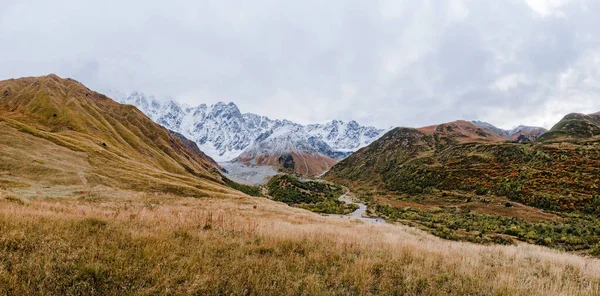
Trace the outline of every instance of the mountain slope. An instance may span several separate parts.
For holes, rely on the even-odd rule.
[[[456,121],[448,123],[415,129],[403,127],[396,128],[390,131],[383,136],[366,147],[356,152],[336,165],[327,173],[326,178],[342,181],[345,179],[375,185],[380,185],[384,183],[396,183],[387,172],[393,172],[395,168],[401,167],[407,162],[422,157],[425,162],[438,150],[442,150],[457,145],[467,143],[498,143],[504,141],[504,138],[496,134],[487,132],[472,123],[464,121]]]
[[[600,142],[595,136],[590,116],[569,116],[535,143],[527,144],[508,143],[479,130],[469,130],[467,125],[458,130],[453,123],[418,129],[398,128],[389,132],[379,139],[335,165],[326,175],[326,179],[338,181],[356,187],[383,188],[401,194],[439,194],[441,190],[479,192],[508,197],[513,200],[544,209],[564,211],[585,211],[600,214],[600,192],[597,185],[600,181]],[[570,131],[579,141],[565,141],[560,145],[544,142],[548,134],[552,135],[553,131],[562,134]],[[579,131],[572,128],[581,126],[585,127]]]
[[[281,135],[289,133],[281,137],[288,140],[295,139],[296,143],[288,141],[285,145],[289,148],[283,153],[273,151],[266,154],[288,157],[292,152],[319,158],[329,163],[333,159],[340,159],[365,146],[383,134],[384,130],[359,125],[354,121],[346,122],[335,120],[325,124],[313,124],[305,126],[286,120],[273,120],[267,117],[249,113],[242,114],[234,103],[225,104],[220,102],[210,106],[203,104],[195,107],[191,107],[176,103],[172,100],[160,101],[151,96],[146,96],[141,93],[135,92],[128,96],[117,93],[112,94],[115,99],[123,103],[135,105],[156,122],[170,129],[180,133],[197,143],[200,149],[218,161],[228,161],[241,157],[246,159],[251,154],[256,154],[257,147],[282,146],[275,143],[261,143],[256,141],[264,140],[271,141],[275,138],[267,136],[271,134]]]
[[[540,127],[528,126],[521,125],[511,130],[506,130],[498,128],[491,124],[486,122],[478,121],[470,121],[474,124],[491,133],[494,133],[503,137],[510,141],[519,142],[530,142],[534,141],[542,135],[548,131],[544,128]]]
[[[224,194],[234,193],[213,172],[217,166],[214,161],[198,150],[190,149],[182,140],[154,122],[133,106],[119,104],[105,96],[92,91],[74,80],[62,79],[55,75],[33,77],[0,81],[0,124],[2,140],[0,171],[5,172],[2,183],[13,179],[29,185],[102,185],[135,190],[170,192],[198,196],[208,196],[215,193]],[[47,149],[57,153],[49,156]],[[72,160],[75,165],[68,164]],[[19,149],[25,146],[29,149]]]
[[[575,113],[566,115],[562,120],[552,127],[550,131],[544,134],[540,139],[542,141],[559,141],[573,139],[580,139],[600,137],[600,117],[599,113],[596,113],[587,115]]]
[[[251,146],[246,149],[237,159],[238,160],[245,163],[261,165],[268,165],[292,170],[301,174],[312,175],[317,175],[333,166],[337,162],[332,157],[334,153],[329,146],[323,140],[307,134],[302,126],[298,125],[290,125],[271,130],[260,135]]]
[[[590,117],[580,117],[567,116],[566,121],[554,128],[561,135],[569,131],[571,137],[545,139],[547,132],[535,142],[517,143],[507,141],[497,135],[490,135],[481,130],[472,130],[470,126],[459,122],[418,129],[397,128],[337,164],[325,175],[325,179],[347,185],[373,209],[373,215],[420,228],[443,238],[481,243],[512,244],[520,241],[598,256],[600,251],[600,139],[592,133]]]

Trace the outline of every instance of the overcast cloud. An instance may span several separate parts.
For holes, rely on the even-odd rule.
[[[420,126],[459,119],[484,120],[506,129],[521,124],[549,127],[568,112],[590,113],[600,111],[600,0],[512,0],[500,1],[438,0],[387,1],[311,0],[214,1],[180,0],[162,1],[0,0],[0,79],[55,73],[64,77],[72,77],[99,91],[113,89],[125,92],[136,90],[159,96],[170,96],[191,105],[221,101],[234,101],[243,111],[306,123],[333,119],[354,120],[379,127],[398,126]]]

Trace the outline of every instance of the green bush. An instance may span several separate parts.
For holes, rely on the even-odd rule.
[[[337,199],[343,194],[343,187],[336,185],[322,182],[310,181],[303,182],[291,175],[277,175],[270,180],[267,185],[269,194],[273,199],[287,204],[296,206],[319,213],[336,214],[345,214],[355,210],[354,205],[347,205]]]
[[[263,195],[261,191],[260,187],[256,186],[246,185],[235,182],[225,177],[223,177],[223,181],[227,184],[226,185],[234,189],[242,192],[248,195],[253,196],[262,197]]]
[[[586,250],[591,254],[600,256],[600,220],[593,215],[577,214],[561,214],[563,219],[536,223],[527,221],[519,218],[480,214],[474,214],[468,211],[460,210],[455,207],[443,207],[439,209],[426,210],[414,208],[398,208],[379,204],[375,207],[377,214],[391,221],[409,221],[437,236],[447,239],[468,241],[480,243],[500,243],[505,244],[511,241],[503,236],[509,236],[515,239],[568,251]]]

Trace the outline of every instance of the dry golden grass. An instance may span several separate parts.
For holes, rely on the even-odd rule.
[[[259,198],[197,199],[100,188],[91,190],[89,196],[76,199],[28,198],[21,202],[4,199],[0,200],[0,294],[19,295],[33,294],[60,295],[76,294],[143,295],[153,294],[272,295],[363,295],[367,294],[448,295],[600,295],[600,261],[529,245],[507,246],[487,246],[445,241],[408,227],[392,225],[375,225],[322,216]]]
[[[180,194],[188,196],[206,197],[215,194],[237,194],[227,187],[214,172],[218,164],[198,150],[191,149],[178,137],[154,122],[133,106],[119,104],[105,96],[90,90],[78,82],[68,79],[62,79],[55,75],[0,81],[0,172],[4,173],[0,178],[7,180],[6,175],[19,177],[19,182],[32,185],[77,185],[84,181],[92,185],[103,185],[117,188]]]

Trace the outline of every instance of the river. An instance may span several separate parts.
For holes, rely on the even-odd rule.
[[[353,201],[349,195],[350,191],[347,187],[343,188],[347,191],[337,199],[347,204],[354,204],[360,207],[349,215],[334,215],[343,218],[353,219],[357,219],[368,222],[378,224],[386,224],[385,219],[381,218],[373,218],[363,217],[363,215],[367,210],[367,205],[363,203]]]

